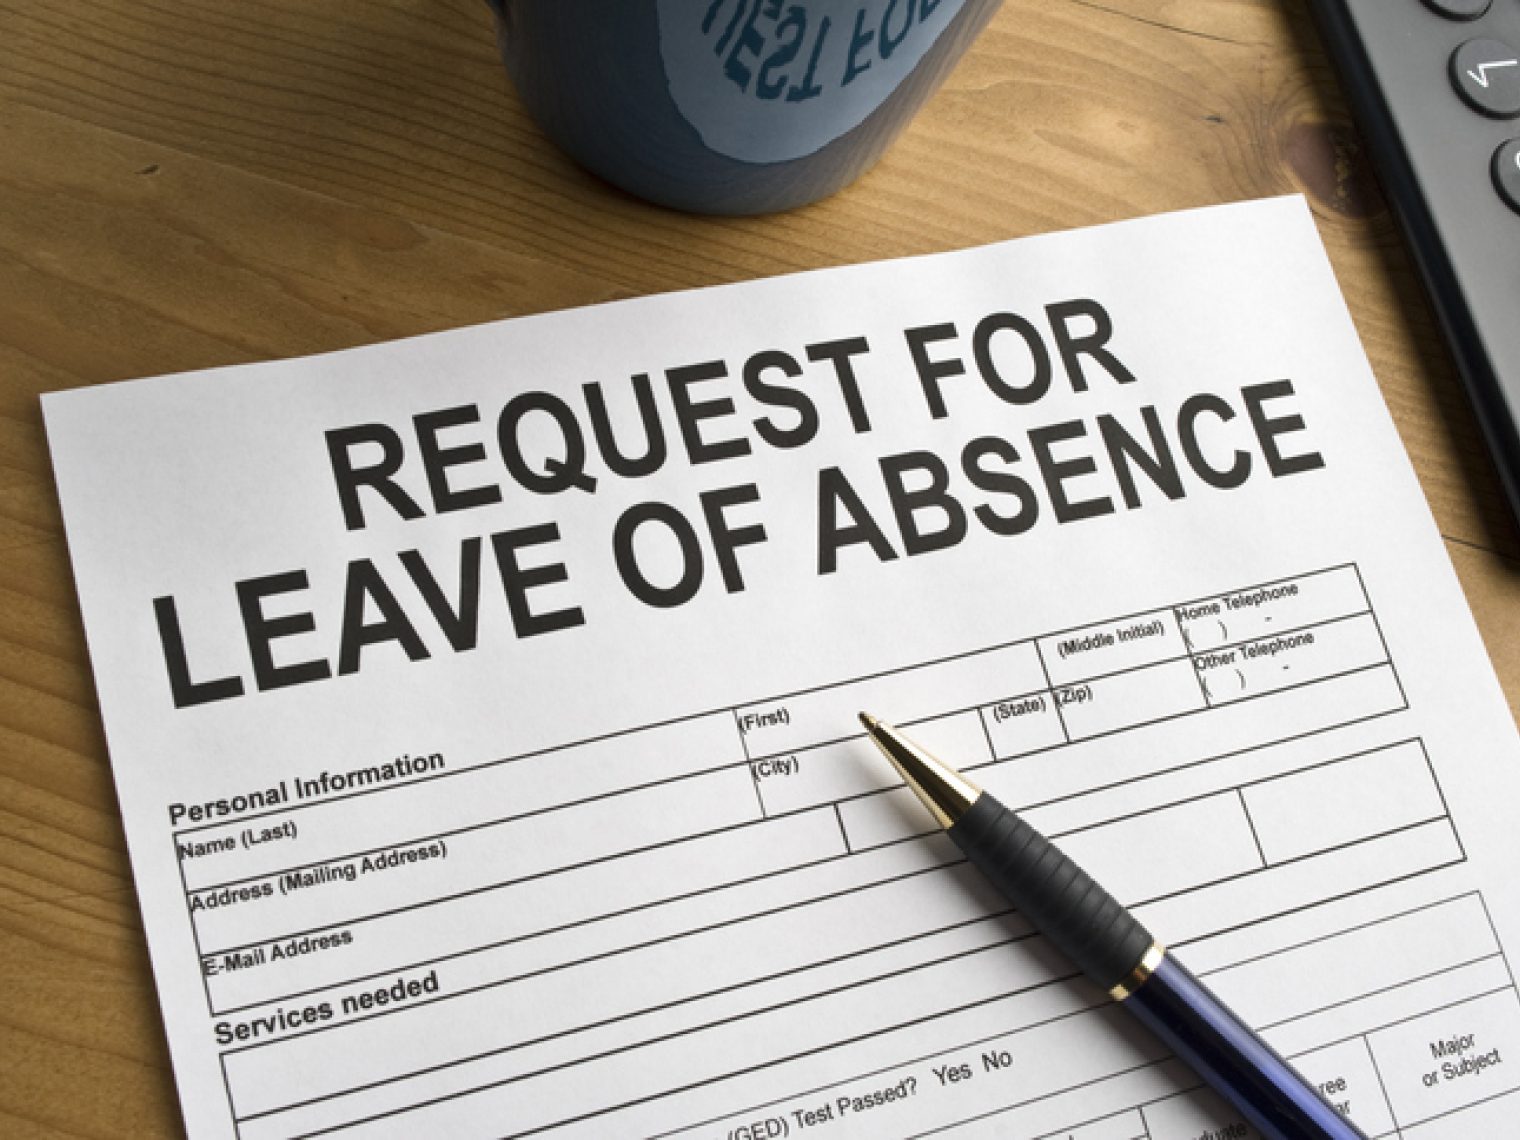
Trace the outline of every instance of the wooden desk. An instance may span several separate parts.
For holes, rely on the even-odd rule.
[[[1520,543],[1404,252],[1371,178],[1303,3],[1272,0],[1010,0],[972,53],[875,172],[833,200],[781,217],[724,221],[680,216],[635,202],[576,170],[526,120],[497,63],[487,9],[477,0],[221,0],[152,4],[128,0],[0,0],[0,786],[0,1132],[7,1136],[173,1136],[180,1125],[45,448],[37,395],[53,388],[313,352],[610,298],[954,247],[1190,206],[1295,191],[1307,193],[1362,336],[1514,708],[1520,708]]]

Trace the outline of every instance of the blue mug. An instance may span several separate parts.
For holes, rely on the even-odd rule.
[[[503,60],[523,103],[542,130],[580,165],[637,196],[677,209],[710,214],[754,214],[783,210],[817,200],[846,185],[871,166],[943,79],[999,6],[1000,0],[489,0],[496,13]]]

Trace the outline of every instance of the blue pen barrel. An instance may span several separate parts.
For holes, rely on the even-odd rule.
[[[1143,925],[1063,852],[1019,816],[881,723],[863,717],[874,738],[941,822],[969,860],[1006,896],[1033,926],[1075,963],[1089,979],[1108,992],[1211,1086],[1231,1102],[1265,1140],[1368,1140],[1363,1134],[1181,964],[1163,951]]]
[[[1144,983],[1135,988],[1122,1003],[1180,1058],[1237,1107],[1266,1140],[1366,1140],[1365,1134],[1327,1102],[1311,1084],[1263,1041],[1171,954],[1167,954]]]
[[[1171,955],[1162,953],[1152,969],[1152,956],[1160,950],[1144,926],[1050,841],[990,795],[982,793],[947,832],[968,857],[1047,939],[1073,960],[1088,978],[1112,994],[1127,993],[1121,1003],[1224,1097],[1230,1100],[1266,1140],[1366,1140],[1365,1136]]]

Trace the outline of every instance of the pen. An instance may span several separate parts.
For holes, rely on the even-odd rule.
[[[1365,1134],[1327,1102],[1324,1097],[1155,940],[1141,923],[1069,858],[995,798],[873,716],[859,714],[869,734],[961,850],[1040,932],[1239,1110],[1266,1140],[1366,1140]]]

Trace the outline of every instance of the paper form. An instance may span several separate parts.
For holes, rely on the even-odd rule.
[[[756,1140],[945,1134],[1120,1140],[1218,1140],[1252,1133],[971,874],[860,732],[858,709],[900,724],[1053,836],[1371,1135],[1427,1139],[1505,1134],[1520,1107],[1517,736],[1300,198],[1188,212],[979,249],[618,303],[301,360],[99,387],[45,397],[47,424],[120,799],[187,1125],[194,1137],[650,1135]]]

